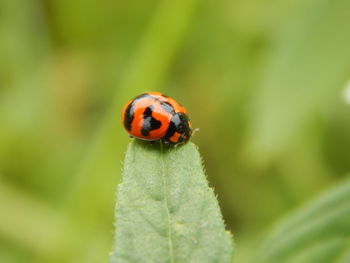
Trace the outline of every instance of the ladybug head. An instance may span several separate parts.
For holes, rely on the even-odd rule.
[[[174,114],[171,120],[167,134],[165,137],[166,141],[173,144],[184,143],[188,141],[191,136],[192,133],[191,124],[189,117],[184,113],[179,112]]]

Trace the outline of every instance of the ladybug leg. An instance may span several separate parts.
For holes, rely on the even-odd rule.
[[[161,142],[165,143],[164,144],[168,146],[169,144],[169,142],[165,140]]]
[[[170,142],[166,140],[162,140],[161,143],[165,143],[163,144],[167,147],[169,147],[173,144],[171,143]]]
[[[131,135],[129,135],[129,138],[135,138]]]

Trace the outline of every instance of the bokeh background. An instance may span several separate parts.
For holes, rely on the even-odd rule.
[[[350,99],[345,90],[350,77],[350,0],[232,0],[173,0],[124,1],[90,0],[0,0],[0,263],[14,262],[87,263],[106,262],[112,245],[115,188],[119,181],[123,155],[129,140],[120,123],[120,111],[126,101],[142,92],[161,91],[183,103],[191,114],[194,127],[201,128],[191,140],[199,146],[211,184],[217,193],[227,226],[235,235],[237,262],[248,262],[260,237],[276,220],[336,182],[340,182],[350,170]]]

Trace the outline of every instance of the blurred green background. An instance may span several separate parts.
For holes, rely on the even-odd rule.
[[[201,129],[192,139],[200,148],[211,184],[217,193],[227,226],[235,235],[237,262],[249,262],[258,239],[275,220],[334,183],[343,179],[350,170],[350,106],[344,97],[344,90],[350,77],[350,0],[232,0],[207,1],[189,0],[109,1],[81,0],[0,0],[0,262],[48,262],[87,263],[106,262],[112,246],[114,201],[116,185],[119,181],[123,155],[129,140],[120,123],[120,111],[127,100],[145,91],[161,91],[183,103],[190,113],[194,126]]]

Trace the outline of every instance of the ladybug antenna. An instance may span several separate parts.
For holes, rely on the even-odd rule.
[[[194,129],[191,136],[194,136],[196,132],[200,131],[200,128],[195,128],[197,129]]]

